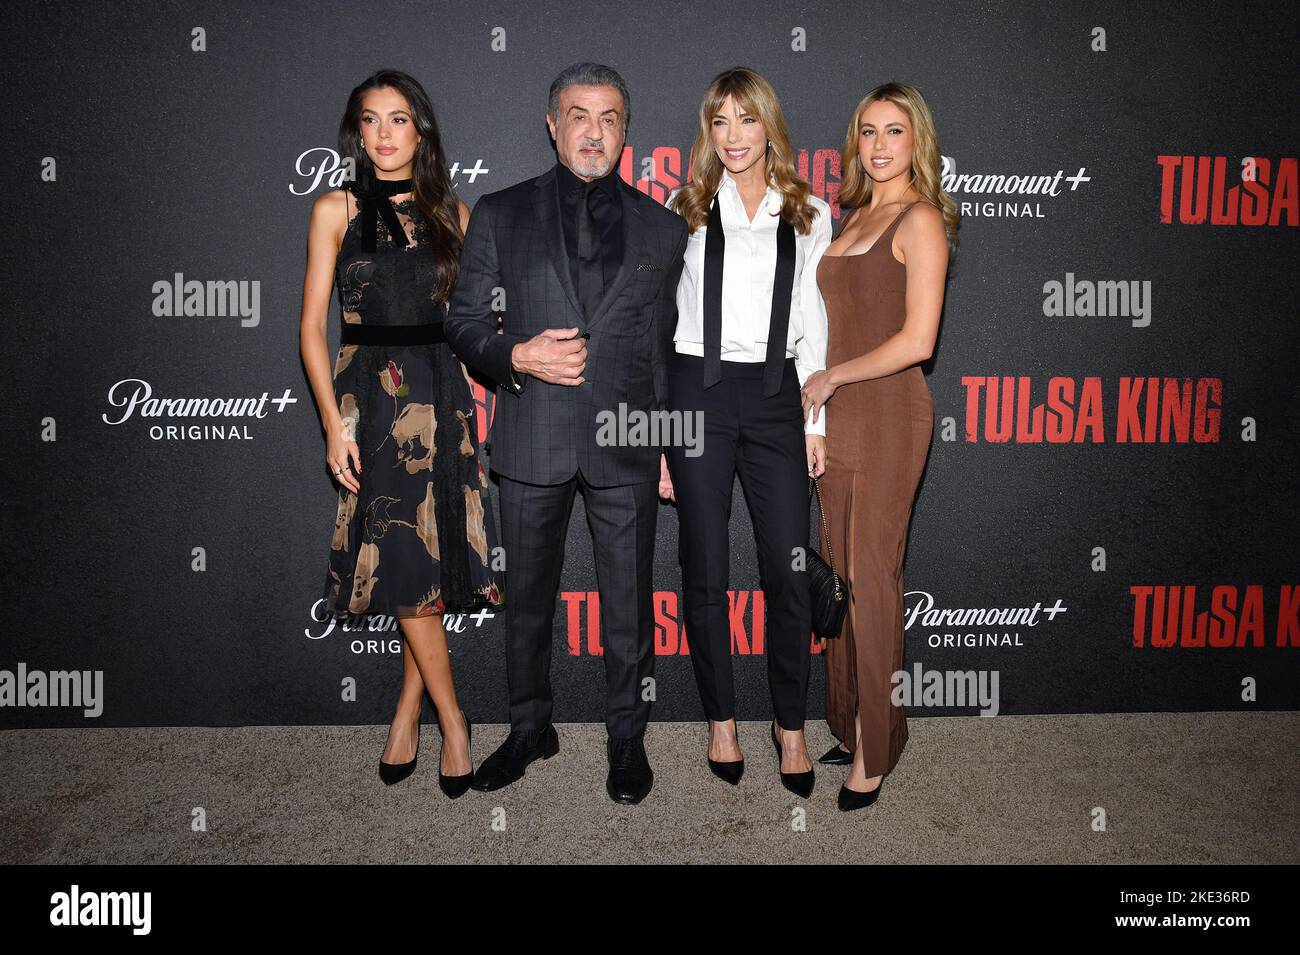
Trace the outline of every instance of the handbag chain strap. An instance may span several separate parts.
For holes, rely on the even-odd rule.
[[[822,540],[825,544],[828,553],[830,568],[838,580],[838,574],[835,569],[833,553],[827,527],[826,519],[820,491],[820,484],[817,478],[809,477],[810,489],[815,491],[822,528]]]

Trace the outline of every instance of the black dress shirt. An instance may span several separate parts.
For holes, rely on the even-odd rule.
[[[622,206],[615,166],[604,176],[592,181],[594,187],[603,191],[606,201],[598,203],[593,214],[599,229],[603,280],[606,290],[612,285],[623,259]],[[557,186],[559,193],[560,211],[571,278],[574,289],[578,288],[578,204],[586,183],[563,164],[557,161]]]

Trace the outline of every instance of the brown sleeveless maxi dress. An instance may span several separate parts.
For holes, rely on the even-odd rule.
[[[933,433],[933,401],[920,366],[913,366],[890,376],[841,385],[827,404],[827,466],[820,483],[836,570],[848,579],[853,599],[840,638],[828,640],[826,653],[827,720],[833,733],[849,749],[856,749],[855,715],[860,715],[866,776],[889,774],[898,760],[909,736],[904,708],[891,704],[891,674],[904,668],[902,562],[911,512]],[[816,276],[828,315],[827,368],[869,352],[902,328],[905,316],[906,267],[891,252],[892,237],[909,204],[866,252],[844,256],[822,255]],[[822,557],[830,558],[823,541]]]

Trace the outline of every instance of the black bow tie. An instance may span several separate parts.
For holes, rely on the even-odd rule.
[[[351,190],[358,200],[360,208],[362,246],[365,251],[376,252],[377,221],[382,217],[395,246],[404,247],[411,244],[391,202],[391,196],[412,191],[412,178],[393,180],[380,179],[371,174],[352,182]]]

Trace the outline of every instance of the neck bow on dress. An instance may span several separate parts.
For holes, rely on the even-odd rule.
[[[408,192],[412,189],[412,178],[398,179],[378,179],[371,171],[353,182],[350,187],[359,204],[362,246],[365,251],[376,252],[377,223],[379,218],[383,219],[394,245],[401,247],[409,245],[410,241],[391,202],[391,196]]]

